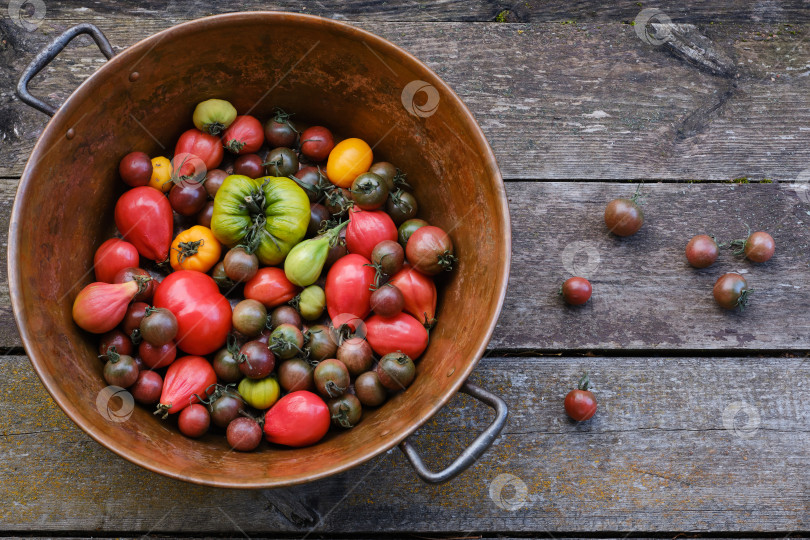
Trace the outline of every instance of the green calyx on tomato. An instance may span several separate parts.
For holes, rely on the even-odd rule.
[[[330,247],[334,246],[339,240],[340,232],[349,222],[345,221],[317,237],[299,243],[292,248],[287,257],[284,264],[285,275],[290,282],[301,287],[306,287],[316,282],[320,275],[327,258]]]
[[[209,99],[198,104],[195,109],[193,115],[193,123],[198,129],[213,135],[218,135],[233,123],[237,115],[237,111],[232,104],[225,100],[219,99]]]
[[[240,244],[246,246],[249,252],[255,253],[261,263],[265,265],[275,265],[281,263],[293,247],[304,238],[310,218],[309,200],[302,188],[288,178],[278,177],[263,177],[255,179],[239,175],[231,175],[224,180],[215,197],[211,228],[217,240],[231,247]]]

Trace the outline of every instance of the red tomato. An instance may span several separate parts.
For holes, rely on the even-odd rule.
[[[592,286],[587,279],[580,277],[571,277],[564,282],[560,290],[560,293],[567,304],[575,306],[585,304],[592,294]]]
[[[224,346],[231,328],[232,310],[229,302],[220,292],[216,282],[209,276],[198,271],[182,270],[171,273],[158,286],[154,295],[153,306],[168,308],[175,316],[178,323],[178,331],[176,339],[177,347],[190,354],[202,355],[209,354]]]
[[[299,293],[301,289],[290,282],[287,278],[283,269],[274,267],[267,267],[259,269],[255,276],[246,283],[244,289],[244,298],[256,300],[262,303],[265,307],[270,308],[278,306],[287,302],[293,298]]]
[[[397,228],[390,216],[383,211],[364,211],[353,207],[350,211],[350,221],[346,228],[346,244],[349,252],[359,254],[367,259],[371,259],[371,254],[375,246],[385,240],[397,241],[398,233]]]
[[[102,282],[113,283],[116,275],[120,270],[130,267],[137,267],[139,264],[139,257],[138,250],[131,243],[116,238],[112,238],[102,243],[97,250],[94,257],[94,268],[96,281]]]
[[[302,390],[287,394],[268,410],[265,416],[264,430],[266,441],[293,447],[302,447],[312,445],[324,437],[328,430],[331,422],[331,416],[324,400],[314,393]]]
[[[329,316],[334,321],[341,317],[351,319],[347,314],[363,320],[370,312],[371,288],[375,281],[375,271],[368,259],[356,254],[349,254],[336,261],[328,272],[325,287],[326,303]]]
[[[141,341],[138,352],[145,365],[151,369],[157,369],[169,366],[176,360],[176,346],[174,340],[159,347],[154,346],[145,341]]]
[[[168,369],[165,375],[163,386],[157,411],[164,411],[163,419],[169,414],[178,413],[189,405],[198,401],[194,394],[203,396],[207,388],[217,382],[217,378],[212,366],[206,359],[200,356],[185,356],[175,361]]]
[[[564,400],[564,407],[569,417],[576,421],[584,421],[590,419],[595,413],[597,409],[597,402],[593,393],[590,390],[576,389],[570,391],[566,396]]]
[[[132,189],[124,193],[118,200],[115,207],[115,223],[125,240],[129,241],[143,257],[160,263],[167,260],[172,240],[173,228],[173,215],[171,206],[165,195],[157,189],[147,186],[140,186]],[[130,265],[137,267],[138,263]]]
[[[383,318],[378,315],[374,315],[366,320],[367,340],[376,354],[381,356],[394,352],[401,352],[416,360],[424,351],[428,344],[428,333],[424,326],[413,317],[405,313],[400,313],[390,318]]]
[[[175,149],[175,155],[183,153],[189,153],[202,159],[207,169],[209,170],[217,168],[223,159],[224,153],[219,137],[211,135],[197,129],[190,129],[182,134],[178,140]]]
[[[330,130],[322,126],[313,126],[301,132],[300,141],[300,148],[303,155],[312,160],[318,162],[326,160],[335,145],[333,136]]]
[[[437,291],[432,278],[414,269],[407,262],[402,269],[390,279],[390,283],[396,286],[401,292],[404,298],[404,310],[420,320],[425,327],[430,328],[436,323],[435,315],[437,300]]]
[[[224,147],[233,153],[240,154],[249,154],[254,153],[259,150],[264,141],[264,130],[262,125],[255,117],[247,115],[237,116],[233,123],[226,129],[222,137]]]

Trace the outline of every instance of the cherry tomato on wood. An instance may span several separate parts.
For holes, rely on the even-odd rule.
[[[609,202],[605,210],[604,217],[606,225],[610,232],[623,237],[634,235],[642,227],[644,220],[644,216],[643,212],[636,202],[630,199],[620,198]]]
[[[585,304],[592,294],[592,287],[590,283],[587,279],[580,277],[571,277],[564,282],[560,290],[560,293],[567,304],[575,306]]]
[[[585,374],[580,381],[577,389],[570,391],[566,396],[564,402],[564,408],[569,417],[576,421],[584,421],[592,418],[597,409],[597,402],[593,393],[589,390],[590,384],[587,374]]]
[[[759,263],[763,263],[771,259],[775,251],[775,243],[773,237],[766,232],[761,231],[750,234],[744,243],[744,252],[746,257],[753,262]]]
[[[685,251],[687,260],[692,267],[701,269],[711,266],[716,260],[719,254],[719,247],[714,238],[708,235],[695,235],[688,243]]]
[[[748,298],[752,290],[748,288],[746,279],[741,275],[737,273],[726,273],[719,277],[713,288],[713,295],[717,303],[725,309],[732,310],[738,307],[742,309],[747,306]]]

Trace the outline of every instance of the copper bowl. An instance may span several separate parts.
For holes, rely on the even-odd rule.
[[[12,304],[24,346],[42,382],[64,412],[96,441],[132,462],[169,477],[218,487],[271,488],[307,482],[349,469],[399,444],[427,481],[443,481],[471,464],[491,443],[506,421],[506,407],[500,399],[465,382],[485,350],[498,318],[507,285],[510,260],[510,224],[505,191],[494,156],[479,126],[461,100],[438,76],[410,54],[371,33],[332,20],[290,13],[253,12],[222,15],[181,24],[139,42],[115,56],[100,30],[86,23],[67,31],[37,56],[21,78],[17,91],[23,101],[53,116],[41,135],[22,176],[12,214],[9,237],[9,279]],[[122,186],[116,175],[118,159],[133,149],[164,156],[182,131],[189,127],[194,104],[214,96],[230,100],[240,112],[267,119],[275,105],[294,112],[304,122],[323,124],[374,144],[375,160],[390,160],[407,172],[421,206],[420,216],[451,232],[459,259],[457,270],[447,278],[440,297],[439,319],[413,385],[377,410],[367,411],[361,423],[350,431],[335,433],[314,447],[299,449],[267,448],[254,453],[231,452],[222,435],[210,434],[199,440],[188,439],[141,407],[113,412],[97,358],[96,338],[80,331],[71,319],[71,306],[77,292],[92,279],[91,263],[95,249],[113,232],[112,208]],[[448,470],[433,474],[426,470],[406,438],[440,409],[461,388],[496,408],[496,420]],[[58,110],[28,94],[27,82],[76,35],[88,33],[111,59],[81,85]]]

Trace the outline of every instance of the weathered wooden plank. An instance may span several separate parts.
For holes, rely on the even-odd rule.
[[[89,532],[128,531],[132,534],[271,535],[407,533],[522,534],[597,532],[685,531],[694,532],[783,532],[806,530],[809,504],[807,452],[810,407],[800,383],[810,375],[807,358],[486,358],[472,378],[503,396],[511,410],[509,424],[492,449],[469,471],[447,484],[433,487],[420,483],[398,451],[379,457],[354,470],[317,483],[281,491],[229,491],[209,489],[171,481],[138,468],[104,450],[77,429],[50,401],[24,357],[1,357],[0,362],[0,494],[5,503],[0,509],[2,531]],[[446,464],[487,421],[492,414],[466,397],[458,397],[417,433],[416,442],[430,464]],[[573,424],[564,416],[561,400],[584,370],[590,371],[601,408],[588,423]],[[284,508],[295,522],[276,509]]]
[[[513,256],[511,281],[502,314],[490,347],[499,350],[614,350],[631,349],[696,350],[810,349],[810,278],[807,268],[810,240],[810,192],[791,188],[806,188],[807,184],[644,184],[646,224],[636,236],[622,240],[607,234],[602,217],[605,204],[614,197],[632,195],[637,185],[608,183],[510,182],[507,186],[513,229]],[[694,234],[715,234],[725,241],[746,235],[746,223],[754,230],[769,230],[777,242],[777,255],[765,265],[755,265],[732,255],[725,249],[715,266],[700,271],[689,268],[682,253],[686,243]],[[710,291],[717,277],[727,271],[745,272],[755,290],[745,313],[727,313],[715,305]],[[563,280],[573,274],[585,274],[595,286],[593,299],[583,308],[566,308],[556,293]],[[0,255],[0,348],[21,346],[7,298],[5,248]],[[0,181],[0,233],[4,241],[15,182]]]
[[[792,180],[809,167],[810,148],[810,43],[805,39],[810,25],[783,26],[763,23],[702,25],[697,29],[707,37],[712,49],[733,60],[736,71],[733,79],[718,76],[687,61],[674,48],[652,46],[639,38],[633,25],[618,23],[575,23],[498,24],[387,22],[366,21],[354,23],[391,40],[422,59],[448,82],[471,108],[494,148],[505,177],[512,179],[621,179],[630,178],[726,180],[740,176]],[[99,25],[119,50],[159,30],[194,17],[121,16],[83,7],[45,20],[36,32],[25,32],[7,20],[0,21],[3,45],[0,54],[7,68],[0,72],[0,177],[18,176],[47,118],[18,103],[11,90],[25,65],[54,34],[85,19]],[[45,70],[33,86],[36,92],[57,104],[104,62],[88,38],[64,54],[54,66]]]

